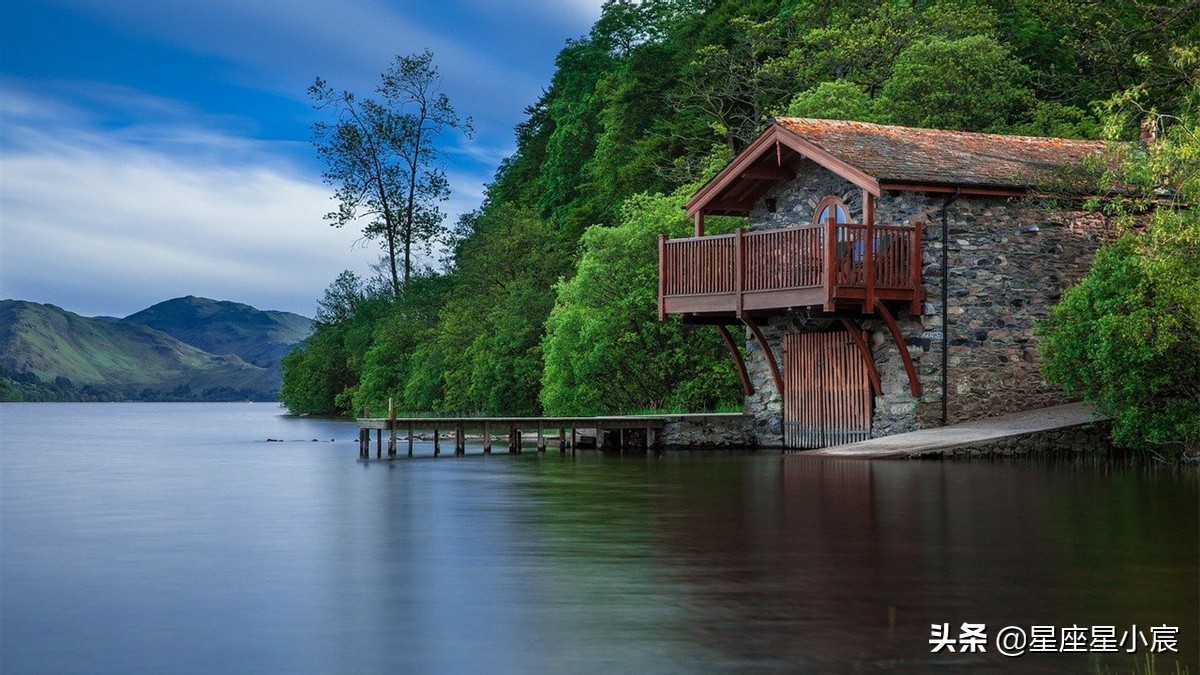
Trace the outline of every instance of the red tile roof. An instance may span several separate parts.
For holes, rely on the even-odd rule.
[[[1036,188],[1060,178],[1062,170],[1080,166],[1085,157],[1101,152],[1105,146],[1104,142],[901,127],[857,122],[818,119],[780,118],[775,123],[782,129],[818,147],[830,155],[881,182],[927,183],[968,187]]]

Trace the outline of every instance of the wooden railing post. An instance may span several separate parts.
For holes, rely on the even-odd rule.
[[[910,303],[910,313],[915,315],[920,313],[922,303],[924,299],[924,292],[922,280],[922,247],[923,225],[922,221],[916,221],[911,244],[910,276],[913,294]],[[942,330],[947,329],[943,325]]]
[[[825,238],[823,255],[824,271],[823,269],[824,307],[825,311],[834,311],[835,305],[833,296],[836,282],[836,259],[837,231],[835,219],[831,218],[825,222]]]
[[[864,247],[864,266],[866,293],[863,309],[864,313],[870,313],[873,309],[875,297],[875,261],[874,257],[875,247],[874,210],[874,197],[864,189],[864,201],[863,210],[866,229]]]
[[[658,238],[659,275],[658,278],[658,319],[660,322],[665,321],[665,290],[666,272],[665,268],[666,252],[666,236],[660,234]]]
[[[744,300],[743,290],[745,286],[744,279],[746,268],[744,254],[744,229],[738,228],[735,233],[734,244],[734,278],[735,308],[736,316],[740,318],[743,316]]]

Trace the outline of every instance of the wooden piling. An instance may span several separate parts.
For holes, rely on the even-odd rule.
[[[407,438],[407,454],[409,458],[413,457],[414,441],[413,435],[414,433],[414,427],[413,423],[409,422],[407,428],[408,437]]]
[[[390,459],[394,459],[396,456],[396,440],[395,413],[394,400],[389,397],[389,420],[390,436],[388,448],[388,455]]]
[[[378,428],[376,436],[376,458],[381,460],[382,456],[382,451],[383,445],[382,434],[383,430]]]
[[[365,459],[369,458],[370,434],[370,429],[366,428],[359,428],[359,448],[360,452],[359,457]]]
[[[492,446],[492,440],[490,430],[490,423],[485,421],[484,426],[484,455],[491,455]]]
[[[543,429],[543,425],[540,421],[537,426],[537,452],[540,454],[544,454],[546,449]]]
[[[436,457],[440,456],[440,434],[439,430],[435,427],[433,431],[434,439],[434,456]]]

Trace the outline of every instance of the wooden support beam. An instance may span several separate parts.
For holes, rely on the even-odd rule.
[[[383,429],[381,428],[377,430],[376,437],[376,458],[381,460],[382,456],[383,441],[382,437]]]
[[[754,389],[749,377],[744,360],[732,336],[724,325],[717,325],[716,327],[733,358],[735,362],[741,383],[744,396],[749,396],[754,393]]]
[[[873,393],[877,396],[881,394],[881,382],[876,362],[863,334],[855,322],[847,318],[840,318],[841,323],[856,344],[868,367],[868,375]]]
[[[407,453],[408,457],[413,457],[414,439],[414,425],[410,422],[407,429],[408,434],[407,445]]]
[[[542,455],[546,449],[543,424],[540,421],[537,425],[537,452]]]
[[[788,181],[795,178],[795,172],[791,169],[787,167],[781,167],[777,168],[752,168],[742,172],[741,177],[744,179],[749,179],[779,181]]]
[[[559,430],[558,438],[559,448],[560,454],[565,454],[566,446],[566,440],[565,435],[566,427],[560,425]]]
[[[704,215],[703,211],[697,211],[695,215],[694,226],[694,237],[700,237],[704,236]]]
[[[910,383],[910,391],[915,398],[919,398],[922,394],[922,388],[917,376],[916,370],[902,334],[895,320],[885,305],[880,301],[876,299],[875,308],[880,315],[896,343]]]
[[[365,459],[369,458],[370,438],[370,429],[366,428],[359,428],[359,457]]]
[[[484,435],[484,455],[490,455],[492,451],[492,440],[490,430],[490,423],[485,420],[483,433]]]
[[[771,348],[753,318],[749,317],[744,317],[743,321],[751,330],[763,351],[769,365],[777,391],[781,398],[784,396],[784,388],[783,381],[778,364]]]
[[[440,434],[439,430],[435,427],[433,431],[434,439],[434,457],[440,456]]]

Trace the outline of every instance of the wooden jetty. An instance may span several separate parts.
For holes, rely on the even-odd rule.
[[[515,454],[522,452],[525,433],[536,431],[536,450],[543,454],[552,441],[560,452],[577,447],[579,430],[595,430],[598,449],[625,449],[633,447],[648,449],[655,445],[656,434],[661,431],[669,419],[678,419],[681,415],[638,415],[633,416],[567,417],[462,417],[430,418],[388,417],[380,418],[364,417],[357,420],[359,428],[359,458],[370,458],[371,435],[374,430],[377,460],[384,457],[385,431],[387,458],[392,459],[397,456],[398,435],[403,432],[409,458],[413,456],[414,441],[418,432],[431,431],[435,457],[440,456],[442,432],[452,432],[455,456],[464,455],[468,431],[482,434],[484,455],[492,453],[493,442],[498,436],[505,441],[508,452]],[[616,432],[615,443],[606,443],[606,432]]]

